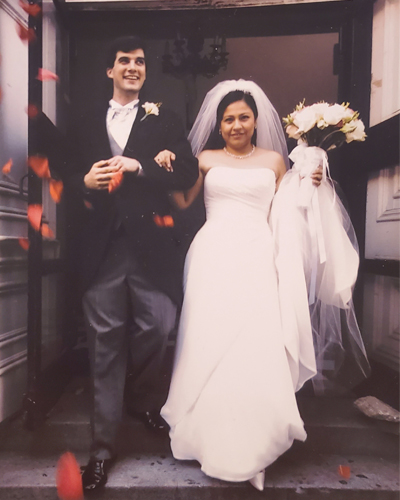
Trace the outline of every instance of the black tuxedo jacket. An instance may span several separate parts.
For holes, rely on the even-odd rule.
[[[139,176],[134,173],[125,173],[123,181],[119,188],[111,194],[106,190],[87,190],[82,179],[96,161],[112,158],[106,126],[107,105],[78,118],[73,124],[69,137],[69,158],[67,172],[64,176],[67,192],[73,197],[75,208],[79,206],[79,216],[74,218],[78,227],[74,230],[75,259],[80,278],[82,293],[86,290],[94,280],[108,247],[117,219],[122,221],[129,246],[147,276],[157,288],[165,292],[176,302],[180,302],[182,283],[180,259],[177,250],[179,240],[175,227],[161,227],[155,223],[154,215],[166,216],[172,213],[168,193],[174,190],[185,190],[190,188],[198,179],[198,161],[193,156],[182,125],[176,114],[161,106],[158,115],[149,115],[143,120],[145,113],[140,101],[137,115],[125,148],[123,155],[137,159],[143,167],[143,175]],[[173,172],[168,172],[153,161],[156,154],[165,149],[173,151],[177,156],[173,164]]]

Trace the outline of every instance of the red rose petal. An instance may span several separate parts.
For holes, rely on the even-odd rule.
[[[39,110],[37,106],[33,104],[29,104],[26,110],[27,114],[29,118],[37,118],[35,117],[39,114]]]
[[[40,6],[36,4],[31,4],[20,1],[19,4],[24,11],[33,17],[35,17],[39,15],[40,14],[42,10]]]
[[[164,226],[167,227],[174,227],[174,220],[172,216],[171,215],[167,215],[163,217]]]
[[[57,465],[56,478],[57,492],[60,500],[83,500],[83,491],[82,482],[79,465],[75,457],[72,453],[68,452],[62,455],[59,460]]]
[[[36,156],[32,156],[28,157],[28,163],[29,167],[33,170],[38,177],[45,178],[51,178],[50,174],[48,160],[46,157]]]
[[[17,29],[18,35],[22,41],[26,41],[29,43],[35,41],[37,37],[35,32],[33,28],[27,28],[21,24],[17,23]]]
[[[13,163],[12,159],[9,159],[6,163],[2,168],[2,172],[4,175],[8,175],[10,173]]]
[[[28,220],[31,225],[36,231],[40,230],[42,216],[43,210],[42,205],[36,204],[28,205],[27,213],[28,219]]]
[[[338,472],[343,478],[348,479],[350,478],[351,474],[351,470],[349,466],[347,466],[339,465],[338,470]]]
[[[50,194],[55,203],[59,203],[60,202],[63,190],[63,182],[59,180],[57,180],[51,179],[50,181],[49,188]]]
[[[59,77],[54,73],[49,70],[43,68],[39,68],[37,77],[35,78],[43,82],[44,81],[48,81],[52,80],[57,81],[59,80]]]
[[[93,209],[93,205],[87,200],[84,200],[84,204],[87,209],[91,210]]]
[[[111,179],[109,183],[108,188],[109,193],[110,193],[116,190],[120,185],[123,179],[123,173],[121,172],[116,172]]]
[[[19,240],[18,241],[20,246],[26,251],[29,249],[30,243],[28,238],[19,238]]]
[[[49,228],[48,224],[42,224],[41,231],[42,236],[47,238],[52,239],[54,238],[54,234],[50,227]]]
[[[158,215],[154,215],[153,219],[155,223],[158,227],[162,227],[164,226],[164,222],[163,217],[162,217]]]

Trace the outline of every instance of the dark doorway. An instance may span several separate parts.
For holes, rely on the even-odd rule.
[[[255,80],[267,93],[281,116],[288,114],[304,97],[309,104],[321,100],[342,102],[350,101],[354,109],[358,109],[364,122],[368,126],[372,19],[372,2],[352,1],[242,8],[186,10],[140,11],[112,2],[89,4],[75,2],[67,4],[58,2],[60,22],[66,34],[62,65],[68,72],[63,107],[85,109],[90,102],[110,99],[111,95],[104,65],[105,48],[110,40],[124,34],[138,34],[149,40],[147,92],[150,100],[156,100],[177,111],[189,128],[207,91],[221,80],[242,78]],[[179,79],[161,72],[166,41],[172,44],[178,33],[184,38],[189,36],[193,24],[200,26],[206,54],[216,35],[226,37],[226,49],[229,53],[227,69],[210,78],[199,75],[195,80]],[[362,174],[349,153],[343,149],[331,157],[331,170],[334,178],[339,181],[349,201],[350,210],[363,254],[365,215],[366,173]],[[188,211],[182,218],[189,241],[196,228],[201,222],[201,217]],[[361,318],[362,296],[359,292],[358,311]],[[359,287],[360,293],[362,289],[362,278]],[[75,287],[72,280],[69,287]]]

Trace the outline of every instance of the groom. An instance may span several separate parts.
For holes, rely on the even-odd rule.
[[[83,307],[88,338],[92,386],[92,442],[89,463],[82,476],[84,490],[93,490],[105,485],[109,468],[115,456],[115,441],[122,410],[128,347],[128,329],[133,339],[134,372],[140,381],[143,393],[138,395],[135,409],[154,426],[158,426],[159,408],[145,398],[158,374],[168,335],[175,325],[177,305],[181,296],[180,262],[177,250],[178,240],[170,213],[168,191],[189,189],[198,178],[198,164],[185,137],[183,126],[177,116],[162,105],[145,105],[139,95],[146,78],[145,46],[138,37],[118,38],[110,47],[106,72],[113,85],[113,98],[92,113],[80,116],[78,122],[74,124],[70,146],[73,150],[69,166],[70,172],[66,183],[82,208],[82,216],[79,220],[79,245],[77,263],[83,291]],[[166,148],[176,155],[172,171],[167,171],[155,162],[155,156]]]

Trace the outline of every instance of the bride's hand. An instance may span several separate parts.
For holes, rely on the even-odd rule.
[[[159,166],[166,169],[169,172],[173,172],[172,163],[176,158],[176,155],[172,152],[168,150],[164,150],[160,152],[159,152],[154,159]]]
[[[313,182],[313,185],[317,187],[321,184],[323,174],[323,170],[321,166],[320,166],[311,174],[311,178]]]

